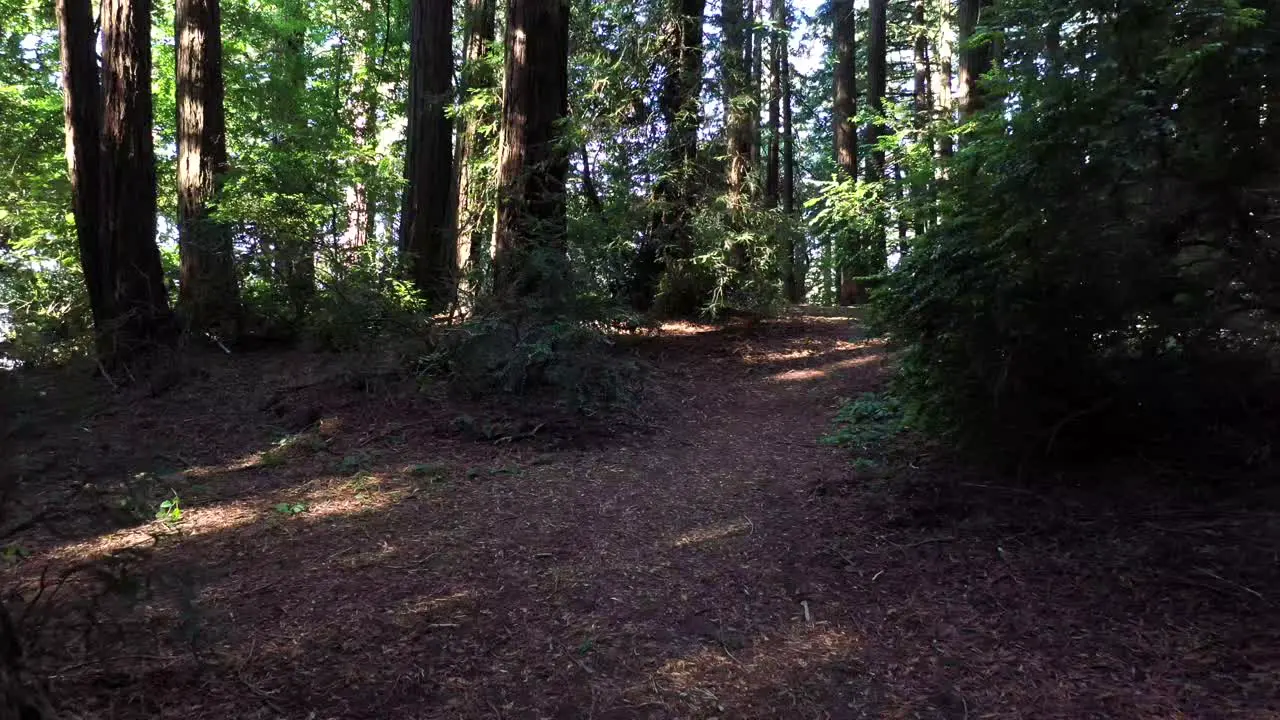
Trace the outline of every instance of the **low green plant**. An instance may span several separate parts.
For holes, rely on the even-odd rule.
[[[184,516],[181,499],[176,492],[171,490],[172,496],[160,503],[155,514],[155,519],[170,525],[180,522]]]
[[[847,402],[841,407],[833,421],[833,429],[820,439],[823,444],[851,449],[857,454],[854,463],[855,468],[865,470],[879,466],[879,459],[887,453],[889,443],[907,428],[901,406],[897,398],[891,395],[876,393],[865,393],[857,398]]]
[[[307,504],[298,502],[292,503],[284,502],[273,505],[273,510],[281,515],[290,516],[295,516],[307,512],[309,508]]]

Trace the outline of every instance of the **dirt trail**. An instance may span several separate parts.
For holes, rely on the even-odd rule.
[[[181,524],[26,540],[34,554],[20,568],[32,582],[44,564],[115,556],[118,576],[100,572],[63,590],[64,615],[48,631],[65,646],[48,665],[55,692],[85,718],[588,718],[1173,717],[1260,717],[1277,710],[1276,632],[1235,628],[1243,612],[1280,629],[1275,604],[1253,597],[1276,573],[1251,578],[1242,563],[1200,583],[1171,589],[1143,571],[1154,555],[1201,550],[1169,537],[1116,557],[1124,523],[1046,515],[1041,499],[975,485],[963,501],[936,488],[969,482],[957,470],[931,466],[926,452],[909,459],[898,482],[923,490],[889,495],[851,469],[849,453],[818,444],[840,400],[876,388],[883,380],[884,353],[846,318],[798,315],[725,330],[684,324],[638,343],[638,351],[656,370],[647,420],[588,442],[559,442],[540,427],[512,424],[477,430],[486,421],[433,398],[406,397],[396,386],[324,383],[324,360],[284,358],[275,371],[246,361],[164,396],[108,406],[84,427],[99,455],[71,460],[101,484],[151,458],[173,458],[191,467],[155,479],[187,503]],[[1244,518],[1239,530],[1273,542],[1276,528]],[[319,422],[275,445],[275,424]],[[39,465],[53,440],[23,456]],[[974,511],[979,500],[1002,514]],[[90,592],[113,582],[118,593]]]

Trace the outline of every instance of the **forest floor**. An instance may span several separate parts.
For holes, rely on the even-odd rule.
[[[888,359],[847,314],[799,310],[782,318],[722,327],[677,324],[625,343],[650,374],[642,407],[586,423],[525,408],[463,401],[363,358],[279,352],[204,358],[195,374],[161,393],[106,387],[103,380],[33,375],[18,382],[28,399],[13,416],[9,453],[20,478],[6,526],[41,520],[5,540],[7,600],[40,632],[32,659],[69,717],[221,719],[567,718],[1280,718],[1280,505],[1274,492],[1223,479],[1180,485],[1181,469],[1146,460],[1017,481],[982,475],[938,448],[898,436],[882,463],[853,463],[850,451],[821,443],[840,404],[884,384]],[[151,521],[161,500],[177,497],[182,517]]]

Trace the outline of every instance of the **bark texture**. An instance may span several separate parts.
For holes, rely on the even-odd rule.
[[[729,198],[731,206],[740,208],[745,201],[749,183],[752,132],[751,123],[751,99],[748,91],[749,69],[746,63],[747,23],[744,0],[722,0],[722,20],[723,38],[721,50],[722,80],[727,111],[726,139],[727,145],[727,164],[726,175]]]
[[[104,110],[102,139],[100,230],[109,257],[111,309],[108,357],[112,364],[128,362],[172,340],[173,326],[156,238],[156,176],[152,141],[153,109],[151,90],[151,4],[149,0],[103,0],[101,14],[103,45]]]
[[[405,200],[401,220],[401,249],[407,259],[409,275],[428,303],[436,309],[448,304],[453,298],[455,275],[454,205],[451,192],[453,172],[452,123],[447,111],[452,101],[453,60],[451,34],[452,18],[452,0],[413,0],[411,9],[410,76],[408,111]]]
[[[177,104],[177,172],[180,266],[179,305],[189,330],[214,331],[223,336],[236,335],[240,312],[230,228],[211,217],[227,167],[219,0],[178,0],[175,15],[177,54],[176,82]]]
[[[961,120],[968,120],[984,109],[986,102],[985,94],[980,86],[980,78],[992,68],[992,49],[990,43],[973,44],[971,41],[980,23],[983,9],[990,6],[990,0],[960,0],[957,19],[958,43],[960,48],[958,85],[959,95],[959,106]]]
[[[855,119],[857,114],[856,45],[856,27],[853,0],[835,0],[832,5],[833,21],[833,42],[835,46],[836,62],[834,73],[834,89],[833,120],[835,140],[835,151],[837,166],[850,178],[857,178],[857,128]]]
[[[568,50],[569,6],[567,0],[509,0],[501,146],[498,180],[498,207],[495,231],[495,290],[501,302],[553,292],[561,278],[566,228],[565,184],[569,163],[559,127],[568,110]]]
[[[106,337],[111,304],[108,275],[110,266],[98,231],[100,216],[100,142],[102,119],[101,93],[95,45],[96,39],[90,0],[58,0],[56,8],[59,22],[61,67],[64,96],[66,156],[73,197],[73,208],[81,269],[86,283],[96,333],[100,341]]]

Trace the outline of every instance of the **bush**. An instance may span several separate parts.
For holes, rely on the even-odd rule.
[[[1266,417],[1265,401],[1280,348],[1280,302],[1273,281],[1280,269],[1275,207],[1280,206],[1280,176],[1274,171],[1280,137],[1260,125],[1260,83],[1280,71],[1280,57],[1264,49],[1277,21],[1217,0],[1170,4],[1148,0],[1126,4],[1069,47],[1068,63],[1083,70],[1054,77],[1033,64],[1008,62],[1010,77],[996,84],[1018,101],[1010,115],[991,113],[965,132],[966,144],[953,163],[941,196],[949,220],[914,242],[878,297],[880,318],[902,350],[898,387],[910,415],[927,427],[970,441],[974,448],[1050,448],[1070,436],[1160,437],[1171,431],[1198,434],[1215,423],[1249,424]],[[1138,53],[1134,46],[1163,48],[1160,53]]]

